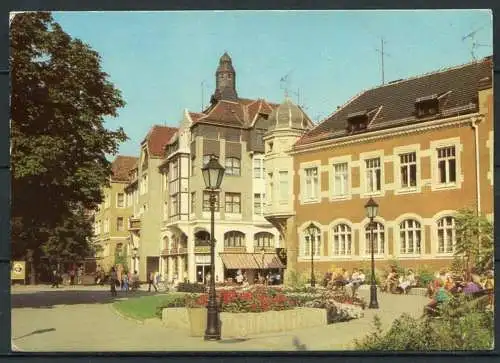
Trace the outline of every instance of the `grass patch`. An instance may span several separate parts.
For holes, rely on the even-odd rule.
[[[166,295],[158,295],[138,297],[120,301],[113,303],[114,308],[124,316],[138,320],[143,320],[155,318],[157,317],[156,312],[158,307],[166,304],[170,301],[177,299],[184,294],[176,293],[170,293]]]

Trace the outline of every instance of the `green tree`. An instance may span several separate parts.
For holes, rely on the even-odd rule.
[[[80,40],[71,38],[47,12],[18,13],[12,20],[10,32],[11,102],[12,235],[12,250],[14,258],[24,258],[27,250],[32,250],[35,262],[44,254],[66,251],[70,253],[86,254],[81,248],[88,250],[89,245],[84,237],[91,237],[90,222],[86,217],[85,211],[94,209],[102,200],[101,188],[109,184],[111,166],[105,155],[117,154],[119,143],[127,139],[122,127],[115,131],[104,128],[104,117],[117,117],[117,109],[125,105],[120,93],[109,80],[107,75],[101,68],[99,54]],[[36,272],[32,268],[32,277]]]
[[[455,217],[456,243],[454,254],[456,258],[462,259],[464,268],[470,273],[472,266],[481,271],[491,267],[493,262],[493,226],[491,222],[486,219],[484,215],[479,215],[471,209],[460,209]]]

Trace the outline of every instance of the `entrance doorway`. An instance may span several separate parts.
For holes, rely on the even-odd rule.
[[[196,282],[199,283],[206,283],[206,276],[210,271],[210,265],[202,265],[198,264],[197,266],[196,264]]]

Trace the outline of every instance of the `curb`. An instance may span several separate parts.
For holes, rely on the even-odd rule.
[[[109,306],[110,309],[118,316],[123,319],[127,320],[132,321],[138,324],[143,325],[146,323],[144,322],[146,321],[133,318],[126,316],[120,312],[113,306],[114,304],[115,303],[111,303]]]

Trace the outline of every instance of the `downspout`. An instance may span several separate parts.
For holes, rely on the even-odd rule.
[[[475,154],[475,158],[476,170],[475,169],[476,177],[476,210],[478,217],[481,213],[481,199],[480,190],[481,192],[480,183],[480,170],[479,147],[479,141],[478,128],[481,118],[475,116],[471,121],[471,125],[474,131]]]

